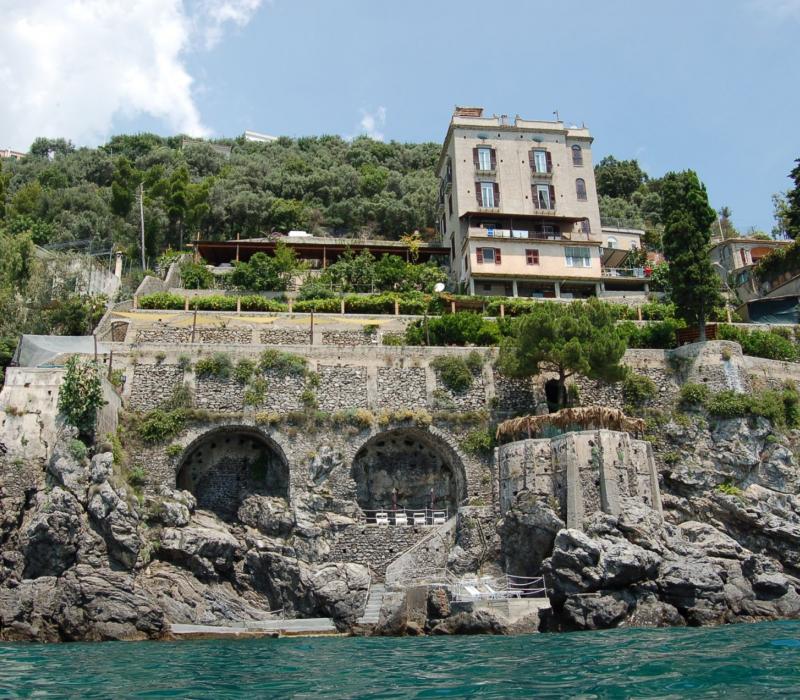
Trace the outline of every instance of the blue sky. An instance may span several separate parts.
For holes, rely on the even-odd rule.
[[[407,0],[403,2],[295,0],[161,0],[157,26],[183,29],[171,54],[162,36],[153,36],[152,45],[162,58],[152,62],[142,49],[142,71],[153,70],[156,99],[132,88],[115,97],[97,97],[104,112],[86,133],[72,121],[73,133],[61,133],[79,143],[98,142],[112,132],[146,129],[170,134],[181,128],[216,135],[236,135],[249,128],[271,134],[296,136],[329,133],[351,136],[367,130],[400,141],[442,140],[454,104],[482,105],[490,113],[519,114],[528,118],[551,118],[555,109],[566,122],[586,123],[595,137],[595,161],[607,154],[636,159],[654,177],[672,169],[694,168],[707,185],[713,206],[731,206],[737,227],[771,229],[772,221],[771,193],[788,188],[787,174],[800,154],[800,133],[796,127],[800,103],[796,68],[800,63],[800,0],[589,1],[507,0],[490,3],[471,0]],[[119,17],[135,35],[137,20],[128,13]],[[172,73],[163,74],[164,51],[174,64]],[[152,8],[142,7],[142,21],[151,27]],[[44,130],[71,127],[51,118]],[[31,3],[13,3],[23,19]],[[82,112],[92,111],[92,97],[83,97]],[[0,106],[0,146],[4,145],[2,110]],[[118,36],[103,50],[111,57]],[[115,19],[104,18],[96,35]],[[86,81],[102,85],[104,76]],[[54,0],[33,0],[43,7]],[[74,2],[63,0],[48,10]],[[181,84],[171,94],[170,81]],[[202,25],[203,40],[195,32]],[[0,47],[0,75],[4,56]]]

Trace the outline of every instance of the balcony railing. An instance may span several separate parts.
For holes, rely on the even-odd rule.
[[[552,169],[543,171],[537,170],[535,168],[531,168],[531,178],[547,178],[552,177]]]
[[[602,267],[602,276],[610,278],[621,278],[644,279],[649,277],[649,271],[642,267],[626,267],[622,268],[616,267]]]
[[[490,238],[499,238],[529,240],[566,240],[565,236],[559,232],[547,232],[491,228],[471,227],[469,230],[469,237]]]

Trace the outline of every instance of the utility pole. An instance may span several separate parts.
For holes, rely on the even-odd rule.
[[[138,195],[139,201],[140,218],[141,238],[141,256],[142,270],[146,270],[145,249],[145,230],[144,221],[143,198],[143,181],[139,186],[139,191]]]

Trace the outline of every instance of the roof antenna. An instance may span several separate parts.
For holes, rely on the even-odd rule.
[[[556,121],[560,121],[559,115],[559,111],[557,110],[556,109],[553,113],[553,114],[556,118]]]

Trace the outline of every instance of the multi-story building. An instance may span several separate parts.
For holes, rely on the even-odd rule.
[[[741,302],[745,302],[763,296],[771,295],[772,281],[758,281],[753,274],[753,269],[759,260],[778,248],[790,246],[791,241],[768,240],[752,238],[740,238],[736,237],[718,241],[709,249],[712,264],[726,286],[736,293]],[[781,286],[798,275],[786,273],[775,286]],[[796,293],[798,289],[782,289],[780,293]]]
[[[438,227],[451,254],[453,281],[457,287],[472,294],[517,296],[580,297],[598,295],[607,290],[633,291],[646,289],[645,270],[603,266],[609,236],[614,244],[625,238],[630,251],[629,236],[603,235],[591,156],[592,138],[585,127],[566,127],[563,122],[535,121],[483,115],[482,108],[457,107],[451,120],[438,165],[440,180]]]

